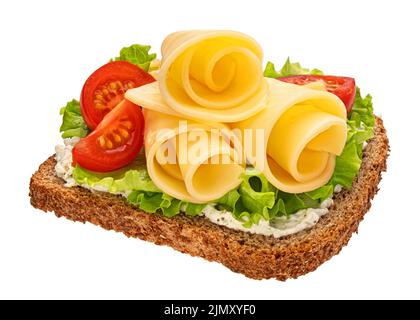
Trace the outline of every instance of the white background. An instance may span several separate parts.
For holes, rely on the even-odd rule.
[[[420,29],[417,1],[291,1],[287,3],[262,1],[106,1],[2,1],[0,5],[0,90],[1,94],[0,177],[0,298],[215,298],[278,299],[301,298],[420,298],[420,260],[419,130],[420,55],[418,33]],[[29,205],[28,190],[30,176],[53,151],[60,138],[58,130],[60,123],[59,110],[69,99],[78,98],[82,85],[91,72],[118,54],[120,47],[136,43],[151,44],[157,53],[164,36],[176,30],[194,28],[232,29],[248,33],[257,39],[264,49],[266,58],[280,65],[288,56],[306,66],[319,68],[328,73],[355,77],[363,92],[373,94],[375,112],[383,117],[391,141],[391,153],[379,194],[375,197],[371,210],[346,248],[338,255],[311,274],[287,282],[251,280],[231,272],[221,265],[181,254],[171,249],[134,239],[87,224],[74,223],[34,209]]]

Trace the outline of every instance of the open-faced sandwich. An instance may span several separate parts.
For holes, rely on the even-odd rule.
[[[262,71],[263,52],[256,40],[239,32],[194,30],[173,33],[163,41],[161,60],[149,52],[150,46],[134,45],[122,49],[119,56],[96,70],[85,82],[79,101],[73,100],[61,109],[63,120],[61,128],[64,143],[56,147],[55,155],[46,160],[32,177],[30,185],[31,204],[35,207],[75,221],[89,222],[158,244],[168,245],[179,251],[220,263],[251,278],[276,278],[280,280],[297,277],[313,270],[337,253],[348,241],[369,208],[386,164],[388,141],[381,119],[374,116],[370,94],[363,98],[353,78],[325,75],[318,69],[306,69],[288,59],[278,72],[270,61]]]

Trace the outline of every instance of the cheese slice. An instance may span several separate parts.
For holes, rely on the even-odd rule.
[[[164,192],[178,199],[196,203],[206,203],[218,199],[239,185],[241,181],[240,177],[244,170],[243,162],[240,157],[242,153],[241,145],[235,141],[236,137],[227,126],[215,123],[201,123],[190,120],[186,121],[180,118],[145,109],[143,111],[145,119],[145,150],[148,172],[153,182]]]
[[[283,82],[273,79],[268,79],[270,95],[266,109],[254,116],[244,121],[232,124],[232,128],[239,129],[240,138],[252,136],[252,142],[244,143],[244,151],[248,161],[263,173],[272,184],[282,191],[292,193],[308,192],[326,184],[333,174],[336,156],[341,154],[347,139],[346,110],[344,105],[339,98],[332,94],[322,90],[322,86],[316,86],[317,90]],[[260,148],[261,154],[254,154]],[[256,136],[263,133],[263,137]],[[262,141],[261,145],[257,141]]]
[[[310,82],[304,85],[303,86],[308,88],[323,91],[327,91],[326,84],[323,80],[318,80],[316,81]]]
[[[227,31],[207,31],[202,30],[173,33],[164,40],[162,47],[162,60],[157,82],[126,91],[127,99],[145,108],[186,118],[218,122],[235,122],[243,120],[257,113],[265,107],[267,96],[267,85],[262,75],[262,50],[256,41],[250,37],[239,32]]]

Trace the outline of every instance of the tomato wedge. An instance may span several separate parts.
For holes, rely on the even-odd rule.
[[[127,100],[123,100],[113,109],[107,114],[93,132],[78,142],[73,149],[73,165],[77,164],[89,170],[99,172],[109,172],[120,168],[132,162],[140,151],[143,145],[144,118],[140,107],[132,103]]]
[[[346,107],[348,113],[351,109],[354,102],[356,91],[355,78],[334,76],[312,75],[298,75],[294,76],[283,77],[277,78],[278,80],[299,85],[304,85],[308,83],[317,81],[321,80],[325,83],[327,91],[331,92],[340,98]]]
[[[95,71],[86,81],[82,89],[80,101],[82,115],[89,129],[94,130],[108,112],[113,109],[116,105],[123,100],[125,91],[131,88],[137,87],[156,81],[153,77],[140,68],[126,61],[114,61],[106,64]]]

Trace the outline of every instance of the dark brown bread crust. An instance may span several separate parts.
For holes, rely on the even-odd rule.
[[[63,181],[56,177],[54,169],[55,161],[52,156],[42,164],[37,172],[32,176],[30,184],[30,201],[33,206],[44,211],[54,211],[57,217],[65,217],[73,221],[90,222],[108,230],[112,229],[121,232],[130,237],[135,237],[162,245],[167,245],[181,252],[222,263],[234,272],[238,272],[255,279],[274,278],[281,280],[298,277],[314,270],[324,262],[340,252],[341,248],[347,244],[352,234],[357,231],[360,222],[371,205],[370,201],[377,192],[382,170],[385,171],[389,147],[385,129],[381,118],[376,118],[375,136],[366,147],[360,173],[351,190],[342,192],[337,195],[329,213],[320,220],[313,228],[279,239],[232,230],[212,223],[202,217],[189,217],[182,215],[171,218],[166,218],[159,214],[147,214],[126,203],[120,196],[100,193],[93,193],[80,187],[69,188],[63,187]]]

